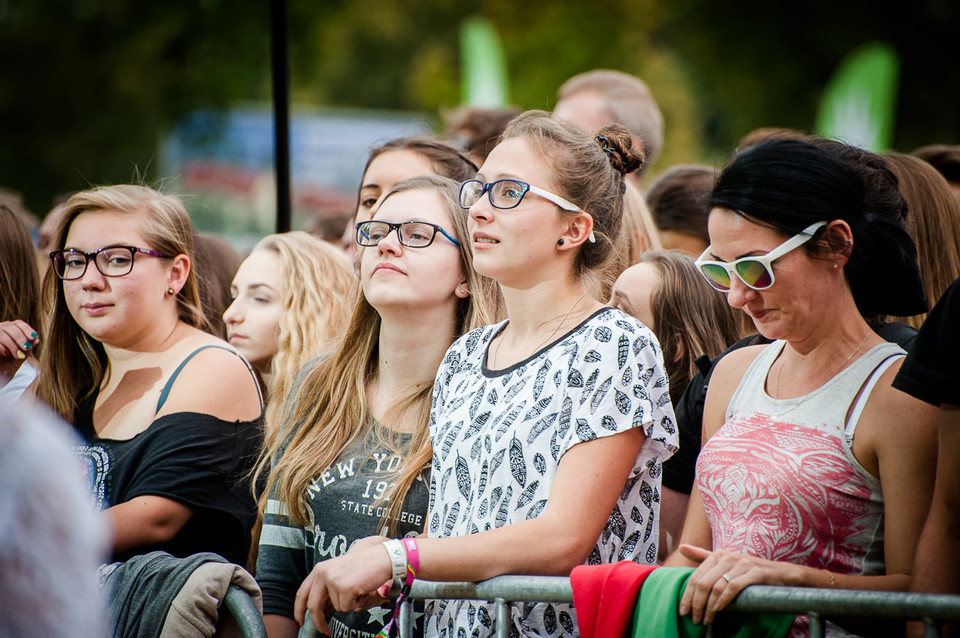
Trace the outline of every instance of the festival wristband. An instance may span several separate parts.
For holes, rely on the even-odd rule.
[[[407,553],[403,544],[399,539],[392,539],[382,542],[390,558],[392,567],[392,578],[395,580],[399,579],[403,582],[407,574]]]
[[[417,572],[419,569],[419,554],[417,542],[415,538],[403,538],[402,542],[406,552],[406,571],[404,583],[408,586],[412,584],[416,577]]]

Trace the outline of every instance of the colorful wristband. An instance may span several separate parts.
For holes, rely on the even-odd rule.
[[[413,584],[419,569],[419,553],[416,538],[403,538],[402,542],[406,552],[406,571],[404,583],[409,586]]]
[[[407,557],[405,548],[402,542],[396,538],[382,542],[390,558],[392,567],[392,578],[395,580],[399,579],[403,581],[407,574]]]

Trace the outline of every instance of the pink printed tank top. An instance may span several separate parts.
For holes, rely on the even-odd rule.
[[[711,528],[714,549],[722,549],[779,561],[785,561],[845,574],[866,575],[883,574],[883,502],[879,480],[867,472],[855,459],[850,448],[860,411],[877,377],[904,351],[890,342],[874,347],[826,383],[804,397],[782,401],[775,400],[765,392],[765,379],[785,343],[780,340],[769,345],[752,363],[730,401],[722,428],[704,445],[697,462],[696,480]],[[863,386],[865,390],[851,414],[851,423],[845,423],[848,411]]]

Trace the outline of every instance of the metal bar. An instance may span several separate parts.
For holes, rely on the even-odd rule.
[[[267,635],[261,614],[247,592],[238,586],[231,583],[228,587],[223,603],[237,622],[242,638],[266,638]]]
[[[274,152],[277,208],[276,215],[276,232],[288,232],[291,228],[290,185],[290,142],[289,119],[289,61],[287,29],[288,17],[286,0],[271,0],[271,57],[274,125]]]
[[[819,613],[811,612],[808,616],[809,623],[808,627],[809,635],[813,638],[825,638],[826,630],[824,619]]]
[[[504,598],[495,598],[496,612],[496,638],[510,638],[510,616],[509,605]]]
[[[826,617],[840,616],[898,618],[912,620],[930,617],[940,622],[960,620],[960,596],[956,595],[782,587],[753,585],[745,589],[728,608],[744,612],[763,612],[803,614],[814,612]],[[573,602],[569,579],[564,577],[500,576],[479,583],[415,581],[410,597],[486,600],[491,601],[497,598],[522,602]]]
[[[412,610],[413,612],[412,602],[409,598],[405,598],[400,607],[398,622],[399,628],[399,638],[413,638],[413,619]]]
[[[926,616],[923,620],[924,630],[924,638],[940,638],[941,634],[939,625],[932,619]]]

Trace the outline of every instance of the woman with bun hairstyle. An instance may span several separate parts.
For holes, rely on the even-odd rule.
[[[308,611],[320,628],[331,609],[355,609],[394,576],[403,577],[409,565],[420,579],[444,581],[477,581],[503,574],[568,575],[576,565],[627,560],[651,564],[656,560],[660,464],[676,449],[676,433],[661,353],[654,334],[633,318],[587,296],[584,280],[607,266],[621,228],[625,174],[640,166],[626,131],[617,125],[602,129],[596,138],[588,137],[542,112],[528,112],[513,119],[475,178],[461,184],[460,205],[469,209],[474,268],[500,283],[509,320],[466,333],[449,348],[434,383],[430,428],[433,450],[427,535],[416,542],[372,539],[346,555],[317,565],[298,593],[296,612],[301,621]],[[492,635],[493,606],[478,601],[429,601],[425,635]],[[512,630],[522,635],[569,636],[577,631],[572,605],[545,604],[510,606]]]
[[[893,184],[875,180],[871,189],[890,188],[890,193],[873,192],[857,170],[826,149],[802,140],[773,140],[748,148],[723,170],[712,193],[709,226],[711,244],[696,262],[706,280],[751,317],[760,333],[774,343],[737,349],[720,359],[709,386],[703,420],[704,440],[679,550],[666,561],[668,565],[696,566],[680,602],[680,613],[707,624],[745,587],[755,584],[867,590],[908,590],[913,557],[930,501],[936,452],[936,409],[890,387],[905,352],[873,332],[863,316],[911,315],[926,307],[913,243],[897,215],[877,214],[869,202],[898,197]],[[807,635],[803,616],[794,624],[793,635]],[[828,622],[828,636],[849,635]]]

